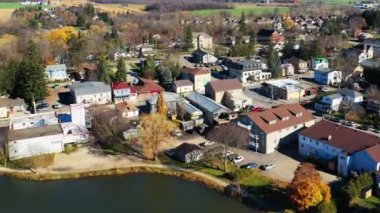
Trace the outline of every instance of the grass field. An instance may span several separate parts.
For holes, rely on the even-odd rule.
[[[218,9],[204,10],[200,10],[192,11],[193,16],[194,15],[201,16],[206,16],[224,11],[230,13],[231,15],[238,16],[243,12],[246,14],[255,14],[259,15],[271,13],[275,13],[276,12],[282,14],[289,13],[289,11],[290,11],[288,7],[266,7],[262,6],[246,5],[239,4],[239,5],[232,9]]]
[[[349,4],[356,1],[352,0],[324,0],[324,3],[328,5],[342,5]],[[309,1],[307,0],[301,0],[302,3]]]

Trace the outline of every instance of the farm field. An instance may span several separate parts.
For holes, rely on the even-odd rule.
[[[251,14],[251,13],[260,15],[265,14],[277,12],[282,14],[289,13],[290,10],[289,7],[273,7],[257,6],[250,4],[246,5],[242,4],[238,4],[232,9],[220,9],[202,10],[198,10],[190,12],[194,15],[202,16],[206,16],[224,11],[229,13],[232,15],[236,16],[240,16],[243,11],[246,14]]]

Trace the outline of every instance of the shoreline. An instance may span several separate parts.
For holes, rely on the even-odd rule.
[[[15,178],[22,180],[35,181],[52,181],[57,180],[78,179],[90,177],[112,176],[121,175],[126,175],[139,173],[154,174],[159,174],[178,177],[188,181],[192,181],[197,182],[207,187],[218,191],[219,192],[223,193],[225,188],[229,183],[205,173],[199,172],[178,167],[167,166],[163,165],[159,165],[151,164],[153,165],[145,164],[147,165],[142,165],[126,167],[103,169],[96,170],[96,169],[86,171],[48,172],[38,173],[34,173],[30,171],[9,169],[3,170],[3,167],[0,171],[0,176]]]

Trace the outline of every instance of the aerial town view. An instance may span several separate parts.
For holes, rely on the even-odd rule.
[[[120,212],[145,213],[236,213],[257,212],[354,213],[380,213],[380,0],[361,1],[345,0],[0,0],[0,213],[116,213]]]

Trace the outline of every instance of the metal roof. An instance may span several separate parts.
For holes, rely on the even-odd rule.
[[[201,108],[209,112],[213,112],[222,111],[230,112],[231,110],[222,105],[217,103],[211,99],[208,98],[198,93],[194,92],[192,92],[186,96],[186,100],[187,98],[188,100],[196,105],[196,107]]]
[[[77,83],[73,84],[70,86],[70,90],[74,91],[75,95],[85,95],[97,93],[111,92],[111,90],[110,86],[105,84],[102,82],[85,82],[81,83]]]
[[[66,68],[66,64],[56,64],[54,65],[47,65],[45,69],[45,71],[53,71],[64,70],[68,69]]]
[[[203,111],[201,111],[189,103],[185,101],[181,102],[178,104],[180,108],[187,112],[191,114],[198,113],[200,115],[204,114],[201,112]]]

